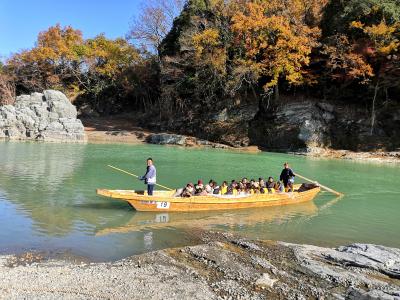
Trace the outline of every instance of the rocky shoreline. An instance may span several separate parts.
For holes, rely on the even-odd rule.
[[[51,259],[38,259],[35,255],[13,256],[0,256],[0,297],[10,299],[31,298],[52,299],[61,297],[71,299],[255,299],[400,299],[400,249],[368,244],[354,244],[333,249],[313,246],[270,241],[251,241],[225,233],[207,232],[201,234],[201,245],[161,250],[131,257],[115,262],[103,263],[75,262]]]
[[[233,147],[225,144],[216,143],[190,136],[172,133],[159,133],[146,130],[140,127],[127,125],[136,123],[131,118],[111,117],[106,119],[101,118],[91,119],[84,119],[83,122],[85,126],[85,132],[89,143],[115,143],[144,144],[146,143],[164,145],[172,145],[185,147],[198,148],[205,147],[255,153],[263,151],[268,151],[268,149],[261,149],[256,146]],[[280,150],[279,152],[291,154],[318,158],[341,159],[360,161],[384,163],[400,163],[400,152],[381,151],[379,152],[357,152],[346,150],[337,150],[326,148],[313,147],[302,151],[293,152]]]
[[[22,95],[17,97],[14,105],[8,105],[0,106],[0,139],[9,140],[20,140],[54,142],[62,142],[123,143],[138,144],[145,143],[165,145],[174,145],[188,147],[205,147],[250,152],[261,152],[259,146],[248,146],[249,142],[236,144],[231,141],[214,142],[191,135],[177,134],[179,130],[170,132],[145,129],[137,125],[144,116],[131,117],[130,114],[106,117],[94,116],[78,119],[76,108],[62,92],[51,90],[47,90],[42,93],[33,93],[29,95]],[[286,145],[284,140],[302,138],[307,145],[303,151],[294,152],[289,149],[282,148],[277,152],[289,153],[321,158],[332,158],[374,162],[384,162],[395,163],[400,162],[400,151],[380,151],[358,152],[347,150],[335,150],[329,147],[323,147],[322,137],[315,133],[324,134],[317,128],[323,128],[322,123],[317,123],[310,127],[310,120],[317,115],[317,111],[311,114],[307,114],[301,117],[294,112],[305,110],[298,107],[293,108],[294,103],[281,106],[282,111],[279,115],[285,116],[280,122],[287,124],[297,119],[291,128],[299,128],[304,125],[309,129],[296,131],[272,145]],[[224,118],[217,118],[219,122],[237,120],[231,116],[241,119],[243,116],[254,117],[254,106],[245,106],[248,107],[235,114],[231,112],[232,116],[224,115]],[[322,109],[324,117],[335,108],[330,105],[318,103],[318,106],[307,104],[307,110]],[[272,148],[266,146],[262,150],[271,151]]]

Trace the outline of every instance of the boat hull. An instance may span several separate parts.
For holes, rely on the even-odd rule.
[[[287,205],[298,203],[302,203],[313,200],[320,191],[320,187],[318,187],[302,192],[285,193],[263,194],[258,194],[232,198],[233,197],[212,195],[208,196],[195,196],[187,198],[177,197],[172,197],[171,192],[162,191],[156,192],[154,196],[141,195],[133,191],[97,190],[97,194],[126,201],[134,208],[138,211],[166,212],[180,212],[225,210],[240,209]]]

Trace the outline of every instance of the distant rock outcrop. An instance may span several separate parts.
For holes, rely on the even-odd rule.
[[[77,117],[77,111],[75,107],[62,92],[51,90],[46,90],[42,93],[33,93],[30,95],[22,95],[17,97],[14,105],[8,105],[0,106],[0,138],[14,140],[30,140],[59,142],[85,142],[85,137],[84,128],[81,122]]]
[[[146,141],[151,144],[168,145],[175,145],[192,147],[197,146],[205,146],[215,148],[224,148],[222,149],[230,148],[229,146],[222,144],[210,142],[206,140],[198,139],[194,137],[176,134],[162,133],[155,133],[147,136]]]

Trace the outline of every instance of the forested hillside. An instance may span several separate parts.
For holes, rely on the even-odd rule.
[[[159,0],[158,5],[148,7],[132,26],[126,38],[111,40],[102,35],[84,40],[79,30],[58,25],[40,33],[35,47],[15,54],[1,66],[0,101],[11,104],[13,95],[53,88],[65,91],[78,106],[104,115],[130,111],[134,114],[140,112],[142,125],[157,129],[181,132],[236,146],[255,144],[271,149],[292,149],[318,147],[342,148],[356,150],[399,148],[400,106],[400,0],[351,0],[345,1],[287,0],[190,0],[185,3]]]

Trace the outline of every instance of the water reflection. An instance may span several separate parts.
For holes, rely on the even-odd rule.
[[[318,209],[314,202],[290,205],[279,207],[268,207],[261,209],[251,209],[211,212],[176,213],[172,212],[168,213],[136,212],[133,211],[131,219],[123,225],[107,224],[102,228],[97,231],[96,235],[100,236],[115,233],[125,233],[153,229],[159,229],[171,227],[176,228],[193,228],[210,229],[220,225],[228,228],[243,227],[253,227],[257,225],[268,223],[282,223],[294,218],[316,215]]]
[[[58,236],[66,234],[72,230],[74,221],[72,211],[65,200],[65,193],[68,198],[74,198],[74,203],[85,198],[79,190],[71,193],[66,187],[74,184],[74,174],[84,161],[85,145],[43,144],[9,142],[1,144],[0,179],[1,184],[0,188],[1,198],[6,200],[16,205],[18,211],[31,219],[38,234],[48,234]]]
[[[43,144],[39,145],[31,143],[6,142],[1,144],[1,150],[2,158],[0,162],[0,173],[5,178],[9,177],[11,180],[17,178],[24,186],[29,191],[34,190],[56,191],[59,186],[63,183],[65,179],[70,178],[76,169],[81,165],[85,149],[85,145]]]

